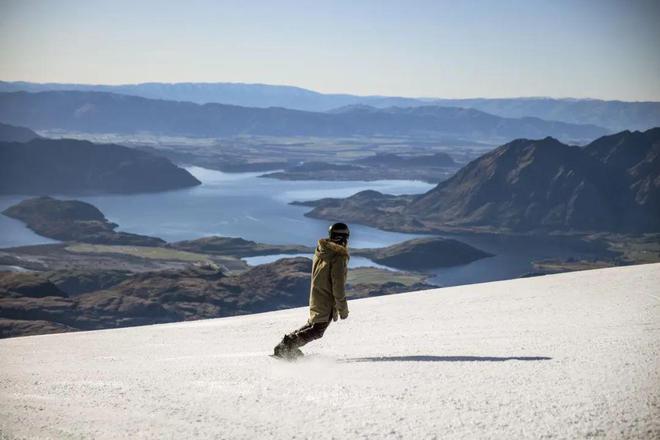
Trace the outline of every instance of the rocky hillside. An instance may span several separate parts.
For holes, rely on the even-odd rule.
[[[143,246],[158,246],[166,243],[159,238],[115,231],[118,225],[107,220],[100,210],[92,205],[85,202],[70,200],[59,200],[48,197],[38,197],[25,200],[4,210],[3,214],[23,221],[32,230],[40,235],[58,240],[103,244],[109,244]]]
[[[552,138],[536,141],[518,140],[505,145],[467,165],[452,178],[412,202],[405,210],[405,214],[417,216],[421,221],[428,220],[449,225],[474,226],[494,225],[511,230],[549,229],[608,230],[616,229],[616,211],[620,208],[611,197],[618,189],[612,179],[596,161],[592,160],[579,148],[567,146]]]
[[[101,329],[249,314],[307,305],[309,294],[309,277],[312,262],[307,258],[290,258],[258,266],[237,274],[228,274],[212,266],[198,265],[176,270],[165,270],[137,273],[114,270],[66,270],[22,273],[0,272],[0,338],[68,331]],[[433,287],[419,281],[420,277],[408,276],[404,272],[391,274],[392,281],[385,284],[380,281],[370,284],[369,276],[383,278],[383,271],[378,269],[358,269],[356,277],[349,279],[349,297],[361,297],[387,294]],[[378,273],[369,275],[370,270]]]
[[[311,260],[303,258],[296,258],[256,267],[240,275],[229,276],[213,268],[196,267],[180,270],[171,270],[132,274],[109,273],[102,277],[97,273],[97,281],[104,281],[104,289],[89,291],[85,288],[96,288],[99,284],[77,282],[90,275],[79,272],[13,273],[0,271],[0,337],[4,337],[65,331],[110,328],[245,314],[304,305],[308,299]]]
[[[37,194],[127,193],[165,191],[198,185],[201,183],[187,171],[176,166],[167,159],[141,151],[113,144],[95,144],[91,142],[67,139],[50,139],[38,138],[25,143],[9,142],[0,142],[0,193],[11,194]]]
[[[642,229],[657,230],[657,224],[660,218],[660,128],[655,128],[644,132],[634,132],[626,131],[599,139],[590,144],[585,148],[585,152],[606,166],[610,175],[619,176],[621,183],[625,188],[620,204],[626,207],[621,213],[623,226],[635,228],[639,223]],[[638,215],[639,210],[647,215]]]
[[[373,191],[366,191],[345,199],[329,199],[305,204],[314,207],[308,216],[364,223],[387,229],[407,231],[429,231],[455,229],[482,229],[500,231],[590,231],[653,232],[660,230],[660,168],[659,164],[660,128],[643,132],[625,132],[601,138],[583,148],[566,145],[552,138],[537,140],[520,139],[506,144],[469,163],[451,178],[422,195],[400,197],[384,195]]]

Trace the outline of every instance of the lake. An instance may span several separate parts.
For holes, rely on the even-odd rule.
[[[458,234],[450,237],[495,255],[465,265],[430,270],[433,275],[427,282],[440,286],[449,286],[512,279],[535,271],[531,262],[546,259],[557,259],[580,258],[589,259],[597,257],[600,253],[592,249],[585,249],[584,243],[571,238],[547,237],[517,237],[490,235]]]
[[[119,224],[118,230],[160,237],[169,242],[192,239],[214,235],[236,237],[272,244],[300,244],[313,246],[319,238],[327,236],[329,222],[307,218],[302,215],[311,208],[289,205],[293,201],[312,200],[325,197],[346,197],[363,190],[370,189],[393,194],[422,193],[429,190],[433,185],[418,181],[393,180],[389,181],[313,181],[287,181],[257,177],[265,173],[228,173],[196,167],[188,167],[189,171],[201,181],[202,185],[186,189],[166,192],[123,195],[67,196],[53,196],[60,198],[86,201],[100,209],[109,220]],[[0,247],[5,247],[55,242],[32,233],[19,221],[0,215]],[[351,225],[353,247],[383,247],[409,239],[415,235],[387,232],[361,225]],[[26,198],[26,196],[2,196],[0,200],[0,211]]]
[[[120,225],[118,230],[160,237],[169,242],[214,235],[237,237],[272,244],[299,244],[313,246],[319,238],[327,236],[328,221],[307,218],[303,215],[311,208],[289,205],[293,201],[312,200],[327,197],[346,197],[363,190],[370,189],[392,194],[416,194],[428,191],[433,185],[418,181],[395,180],[381,181],[287,181],[257,177],[264,173],[228,173],[196,167],[188,167],[189,171],[203,183],[199,186],[175,191],[126,195],[64,196],[60,198],[83,200],[96,206],[112,221]],[[593,255],[568,242],[530,238],[511,239],[494,236],[459,235],[452,237],[496,255],[467,265],[433,270],[430,282],[445,286],[514,278],[532,271],[531,261],[546,258],[589,257]],[[351,247],[380,247],[392,245],[421,235],[388,232],[352,223]],[[0,247],[50,243],[55,241],[34,234],[19,221],[0,215]],[[0,211],[18,202],[26,196],[2,196],[0,200]],[[351,267],[365,266],[382,267],[367,259],[355,257],[351,261]],[[252,257],[245,260],[251,265],[269,262],[282,256]]]

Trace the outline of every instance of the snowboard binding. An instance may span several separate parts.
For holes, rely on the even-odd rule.
[[[289,335],[285,335],[282,340],[274,349],[273,357],[288,360],[295,360],[300,358],[304,356],[303,352],[299,348],[295,346],[295,342],[293,338]]]

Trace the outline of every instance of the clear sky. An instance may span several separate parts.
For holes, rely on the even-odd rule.
[[[660,0],[560,0],[374,1],[201,0],[161,1],[135,0],[41,0],[0,0],[0,80],[115,84],[145,82],[241,82],[294,85],[323,92],[438,97],[502,97],[525,96],[583,97],[631,100],[660,100]]]

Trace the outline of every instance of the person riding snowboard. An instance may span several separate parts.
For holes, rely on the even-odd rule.
[[[312,341],[321,338],[332,320],[336,321],[339,316],[342,320],[347,318],[349,313],[345,292],[345,286],[349,256],[348,249],[348,240],[350,233],[348,226],[343,223],[335,223],[329,227],[329,239],[320,239],[316,248],[313,259],[309,305],[310,313],[307,323],[300,328],[284,336],[282,340],[274,349],[274,356],[287,359],[294,359],[304,355],[299,348]]]

